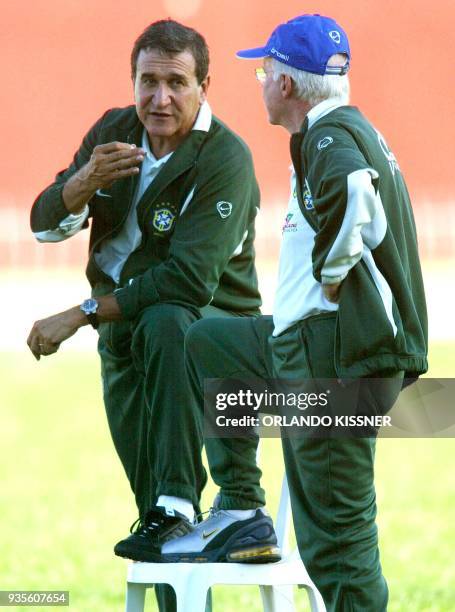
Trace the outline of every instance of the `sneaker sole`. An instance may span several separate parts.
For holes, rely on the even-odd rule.
[[[134,550],[136,551],[126,550],[114,550],[115,555],[118,557],[122,557],[122,559],[128,559],[131,561],[143,561],[148,562],[146,561],[152,562],[156,561],[155,555],[153,552],[147,551],[140,551]],[[156,555],[158,557],[162,556],[158,553]]]
[[[259,547],[252,547],[235,550],[231,550],[227,552],[223,549],[217,549],[205,552],[193,553],[178,553],[165,555],[161,555],[158,562],[169,563],[179,562],[196,563],[212,563],[219,562],[242,563],[258,564],[273,563],[280,561],[281,559],[280,549],[275,546],[261,546]]]
[[[163,562],[163,557],[159,552],[155,553],[148,551],[114,551],[116,556],[127,559],[132,561],[147,562]]]
[[[280,549],[277,547],[266,546],[268,547],[244,549],[228,553],[227,558],[227,562],[256,563],[273,563],[281,560],[281,556]]]
[[[210,555],[202,553],[187,553],[168,555],[163,555],[159,553],[147,552],[115,552],[116,556],[133,561],[155,563],[173,563],[177,562],[198,563],[223,562],[254,564],[274,563],[281,560],[280,548],[276,547],[262,547],[260,548],[252,548],[234,551],[229,552],[227,555],[218,550],[212,551]]]

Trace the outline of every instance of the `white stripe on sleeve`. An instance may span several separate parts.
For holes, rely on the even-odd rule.
[[[376,215],[378,202],[382,206],[379,197],[379,202],[371,179],[380,176],[374,169],[369,168],[355,171],[347,176],[347,204],[344,218],[338,234],[327,256],[321,271],[322,284],[332,284],[340,282],[346,277],[349,271],[361,258],[364,246],[362,233],[362,229],[373,221]]]
[[[57,242],[62,241],[74,235],[81,230],[83,225],[87,218],[89,213],[89,207],[85,206],[84,210],[79,214],[70,214],[61,221],[58,227],[54,230],[47,230],[39,232],[34,232],[35,238],[40,242]]]

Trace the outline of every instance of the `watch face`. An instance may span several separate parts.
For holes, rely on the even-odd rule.
[[[96,313],[98,307],[98,303],[95,299],[91,298],[90,298],[88,299],[87,299],[82,303],[81,308],[85,314],[89,314]]]

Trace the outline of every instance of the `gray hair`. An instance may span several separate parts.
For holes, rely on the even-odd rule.
[[[281,74],[289,75],[292,79],[295,85],[295,89],[296,97],[304,100],[309,103],[312,107],[321,102],[327,99],[336,99],[345,104],[349,104],[349,97],[350,89],[348,75],[319,75],[300,70],[280,62],[274,58],[270,58],[273,71],[273,78],[276,82]],[[335,66],[343,66],[346,62],[346,56],[343,54],[335,54],[329,60],[328,65]]]

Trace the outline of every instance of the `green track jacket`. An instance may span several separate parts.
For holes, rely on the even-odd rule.
[[[358,377],[389,370],[404,370],[409,379],[427,371],[427,315],[414,219],[407,189],[396,159],[383,138],[355,107],[341,106],[318,120],[308,130],[308,119],[304,124],[301,132],[291,137],[291,153],[297,177],[299,204],[303,214],[315,232],[312,260],[314,277],[320,282],[335,283],[343,280],[337,317],[335,356],[336,371],[342,377]],[[376,196],[368,201],[355,197],[361,190],[356,182],[366,179],[365,169],[369,172]]]
[[[254,221],[259,204],[259,191],[249,150],[242,140],[213,116],[209,132],[193,130],[175,152],[143,195],[137,207],[138,224],[142,232],[142,244],[129,256],[123,268],[116,296],[124,318],[133,320],[142,309],[157,302],[170,302],[199,307],[210,303],[222,309],[257,315],[260,304],[254,260]],[[68,178],[87,163],[95,146],[114,141],[129,142],[141,146],[143,126],[138,119],[134,105],[123,109],[113,109],[106,112],[87,133],[69,168],[59,173],[55,181],[38,196],[31,211],[31,228],[35,232],[55,229],[68,214],[62,199],[63,187]],[[98,267],[93,256],[104,239],[117,235],[127,217],[134,195],[137,176],[116,181],[109,189],[102,189],[102,195],[96,194],[89,203],[91,221],[90,248],[87,276],[94,290],[112,282]],[[181,211],[192,192],[190,204]]]

